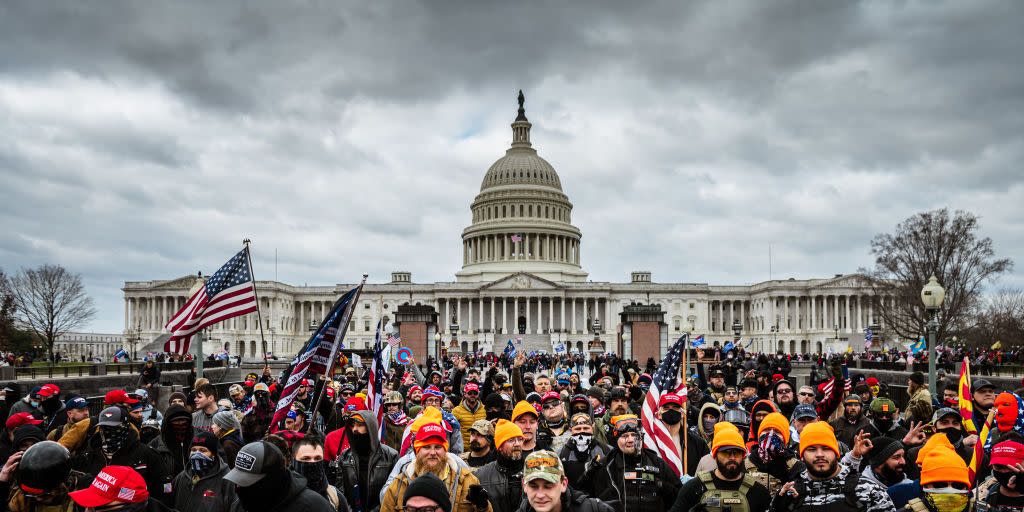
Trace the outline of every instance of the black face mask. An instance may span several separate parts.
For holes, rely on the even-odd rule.
[[[885,465],[883,465],[881,469],[881,480],[883,480],[886,485],[891,486],[900,483],[905,478],[905,474],[901,471],[897,471]]]
[[[293,469],[307,480],[307,484],[308,488],[322,495],[326,495],[327,485],[326,468],[325,461],[310,462],[294,461],[292,464]],[[369,434],[364,434],[367,438]]]
[[[1009,481],[1017,474],[1012,471],[992,471],[993,476],[999,484],[1001,486],[1007,489],[1015,491],[1016,487],[1010,487]]]
[[[368,433],[355,433],[354,431],[350,431],[348,435],[349,441],[355,451],[360,454],[365,454],[369,452],[370,446],[370,437]]]
[[[676,425],[680,423],[682,418],[682,414],[681,411],[675,410],[670,409],[662,412],[662,420],[668,425]]]
[[[485,418],[489,421],[497,419],[510,419],[510,414],[506,416],[506,412],[504,409],[500,409],[496,410],[492,409],[485,411]]]
[[[264,478],[260,480],[258,484],[246,487],[236,486],[236,493],[246,512],[269,512],[274,511],[285,497],[287,491],[291,484],[291,472],[284,468],[269,470]]]
[[[875,427],[879,430],[882,435],[886,434],[892,427],[894,423],[891,418],[875,418],[874,423]]]
[[[944,433],[948,439],[950,443],[956,445],[961,441],[963,437],[963,433],[960,428],[949,428],[943,429],[935,431],[938,433]]]

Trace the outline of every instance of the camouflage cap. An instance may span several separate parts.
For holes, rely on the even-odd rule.
[[[871,401],[870,406],[871,413],[882,414],[890,414],[896,412],[897,409],[894,402],[890,399],[882,397],[878,397]]]
[[[493,424],[489,421],[485,419],[481,419],[474,422],[471,426],[469,430],[474,431],[481,435],[486,436],[494,436],[494,429]]]
[[[564,468],[558,455],[551,451],[546,450],[542,450],[531,453],[527,456],[524,462],[523,482],[527,483],[536,479],[542,479],[551,483],[560,483],[564,477]]]

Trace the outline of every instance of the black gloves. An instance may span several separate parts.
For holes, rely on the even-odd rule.
[[[486,509],[488,505],[488,501],[489,495],[486,489],[480,485],[475,484],[468,487],[467,500],[479,509]]]

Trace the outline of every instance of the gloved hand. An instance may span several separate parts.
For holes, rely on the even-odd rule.
[[[469,487],[467,495],[467,500],[479,509],[486,509],[488,505],[489,494],[488,494],[487,490],[480,485],[474,484]]]
[[[836,378],[842,380],[843,376],[841,364],[841,359],[837,357],[830,362],[829,368],[831,375]]]
[[[695,477],[687,474],[684,474],[680,476],[680,480],[681,484],[686,484],[686,482],[694,478]]]

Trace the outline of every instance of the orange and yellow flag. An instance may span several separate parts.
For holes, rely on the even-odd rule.
[[[989,411],[989,413],[983,426],[977,442],[974,447],[974,453],[968,467],[968,476],[971,483],[971,488],[975,487],[977,473],[977,469],[984,456],[984,447],[987,441],[989,435],[991,424],[995,415],[995,409]]]
[[[971,381],[969,365],[969,358],[965,355],[962,365],[960,375],[958,388],[959,392],[958,406],[962,417],[962,425],[968,435],[977,433],[977,430],[972,420],[973,412],[973,405],[971,389]]]

